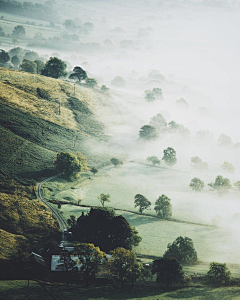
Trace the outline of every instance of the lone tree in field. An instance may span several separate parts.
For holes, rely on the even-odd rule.
[[[15,38],[23,38],[21,39],[25,38],[26,34],[25,29],[23,26],[19,25],[15,26],[12,33],[12,37]]]
[[[46,63],[44,68],[42,69],[41,74],[45,76],[54,78],[58,79],[59,77],[63,77],[67,75],[66,69],[67,67],[66,63],[60,59],[56,57],[50,57],[50,58]]]
[[[189,186],[190,186],[190,187],[193,191],[200,192],[202,191],[205,185],[204,186],[204,181],[203,181],[200,179],[196,177],[192,179]]]
[[[145,125],[140,128],[139,135],[141,139],[149,140],[153,140],[157,138],[158,136],[158,135],[157,131],[155,127],[150,125]]]
[[[209,184],[207,185],[209,186],[213,189],[210,190],[214,191],[215,190],[220,194],[224,194],[228,193],[231,188],[231,184],[229,179],[227,178],[223,178],[223,176],[219,175],[218,175],[215,180],[216,181]]]
[[[121,247],[130,250],[135,246],[138,246],[141,240],[141,238],[138,234],[137,230],[129,224],[127,220],[122,216],[115,216],[115,212],[111,209],[104,208],[98,207],[100,208],[91,208],[90,212],[83,218],[78,218],[77,222],[77,226],[71,227],[71,232],[73,233],[73,237],[74,241],[89,243],[93,243],[95,246],[99,246],[101,250],[107,253],[116,248]]]
[[[169,286],[178,284],[182,284],[184,280],[184,274],[181,266],[177,260],[173,258],[161,258],[153,261],[152,270],[152,275],[157,274],[156,282],[160,285],[163,286]]]
[[[110,160],[113,165],[116,166],[118,165],[122,165],[124,163],[122,161],[116,158],[113,158]]]
[[[140,194],[137,194],[135,197],[135,202],[134,200],[135,208],[138,207],[139,207],[139,212],[142,214],[143,211],[151,206],[151,202],[144,196]]]
[[[224,134],[221,134],[218,139],[219,146],[225,146],[223,147],[230,146],[232,145],[232,141],[230,137]]]
[[[84,81],[87,77],[87,74],[85,70],[84,70],[79,66],[75,66],[77,67],[74,67],[72,75],[71,73],[69,77],[71,79],[77,79],[80,83],[83,79]]]
[[[87,285],[88,287],[91,275],[95,274],[99,269],[100,264],[103,263],[103,262],[106,257],[105,253],[100,250],[99,247],[96,247],[92,244],[83,243],[79,243],[74,246],[74,253],[78,258],[79,263],[80,267],[80,273],[84,278],[86,287]]]
[[[110,194],[103,194],[102,192],[98,198],[100,201],[103,207],[105,206],[105,202],[110,202],[111,201],[110,198]]]
[[[197,253],[194,247],[194,245],[192,239],[185,237],[179,236],[172,244],[168,244],[167,248],[168,248],[164,254],[163,258],[174,258],[180,263],[185,263],[189,264],[194,263],[197,261]]]
[[[61,172],[67,177],[70,178],[68,177],[74,176],[81,171],[81,165],[79,160],[76,155],[66,152],[59,152],[61,153],[57,153],[57,156],[55,162],[54,160],[54,164],[57,170]]]
[[[213,262],[211,263],[210,264],[210,268],[207,274],[207,275],[209,282],[217,285],[221,285],[228,284],[230,280],[231,273],[227,267],[226,264]]]
[[[131,282],[133,286],[133,284],[137,278],[141,273],[143,268],[141,263],[138,262],[137,259],[136,255],[130,251],[125,249],[121,247],[120,247],[110,252],[111,256],[108,263],[108,268],[111,274],[117,277],[117,278],[120,282],[122,287],[124,286],[124,282]]]
[[[22,71],[23,71],[35,74],[37,73],[37,67],[36,63],[27,59],[23,59],[23,61],[20,66],[19,68],[21,72]]]
[[[167,165],[171,166],[175,164],[176,164],[177,160],[176,156],[176,152],[173,148],[169,147],[163,151],[164,153],[164,155],[162,159]]]
[[[99,170],[95,167],[92,167],[90,170],[90,172],[94,173],[92,174],[95,175],[98,171]]]
[[[164,219],[170,218],[172,215],[172,206],[170,202],[172,200],[166,196],[164,194],[161,196],[156,200],[154,209],[156,212],[157,216]]]
[[[158,157],[154,156],[151,156],[147,158],[147,161],[152,163],[154,165],[158,164],[159,166],[161,162]]]
[[[233,165],[231,163],[224,161],[224,162],[221,166],[221,168],[225,171],[230,173],[234,173],[235,169]]]

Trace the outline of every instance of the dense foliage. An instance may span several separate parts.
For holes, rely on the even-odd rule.
[[[163,194],[156,200],[154,210],[155,210],[158,217],[165,219],[170,218],[172,215],[172,207],[171,202],[170,204],[171,199],[167,197],[167,196]]]
[[[135,197],[135,202],[134,200],[135,207],[139,207],[139,212],[142,214],[143,211],[151,206],[151,202],[144,196],[140,194],[137,194]]]
[[[220,285],[224,284],[228,284],[230,280],[230,277],[231,273],[227,267],[226,264],[213,262],[211,263],[210,264],[210,268],[207,274],[208,278],[209,281],[214,284]]]

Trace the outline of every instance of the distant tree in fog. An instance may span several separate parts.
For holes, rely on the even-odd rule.
[[[50,58],[46,63],[44,68],[42,69],[41,74],[48,77],[57,78],[66,76],[67,74],[66,70],[67,66],[65,62],[60,59],[59,59],[56,57],[50,57]]]
[[[154,92],[150,90],[145,90],[144,94],[145,92],[145,97],[144,97],[147,102],[151,102],[156,100]]]
[[[25,53],[24,58],[24,59],[28,59],[29,60],[34,61],[40,58],[39,57],[39,56],[37,52],[33,51],[29,51]]]
[[[126,82],[125,81],[121,76],[118,76],[114,78],[111,82],[112,85],[118,87],[124,87],[126,86]]]
[[[164,155],[162,159],[167,165],[171,166],[175,164],[176,164],[177,160],[176,155],[176,150],[175,152],[174,148],[169,147],[163,151],[164,153]]]
[[[9,55],[5,50],[1,49],[0,50],[0,64],[4,66],[10,59],[10,56]]]
[[[17,56],[18,56],[19,59],[23,59],[22,58],[25,54],[25,50],[24,50],[20,47],[16,47],[11,49],[10,48],[9,53],[10,57]]]
[[[197,132],[196,133],[196,139],[200,140],[201,141],[212,141],[213,139],[213,133],[207,130],[201,130]]]
[[[21,72],[22,71],[23,71],[35,74],[37,73],[37,66],[35,62],[34,64],[34,62],[27,59],[23,59],[23,60],[19,68]]]
[[[5,37],[5,34],[1,26],[0,28],[0,37]]]
[[[162,89],[158,88],[153,88],[153,90],[152,91],[156,99],[157,98],[161,98],[162,96]]]
[[[72,75],[71,73],[69,77],[71,79],[76,79],[74,78],[78,79],[79,82],[81,82],[81,81],[86,79],[87,78],[87,74],[86,71],[79,66],[75,66],[77,67],[74,67]]]
[[[142,214],[143,211],[151,206],[151,202],[144,196],[140,194],[137,194],[135,197],[135,202],[134,200],[135,208],[138,207],[139,207],[139,212]]]
[[[159,166],[161,162],[158,157],[154,156],[151,156],[147,158],[147,161],[152,163],[154,165],[159,164]]]
[[[208,170],[208,166],[209,167],[207,163],[202,161],[199,157],[195,156],[197,157],[192,157],[191,160],[191,165],[192,169],[200,171]]]
[[[11,62],[14,66],[16,69],[18,67],[20,62],[18,56],[14,55],[16,56],[14,56],[11,58]]]
[[[106,94],[108,94],[109,90],[109,87],[108,89],[106,85],[102,85],[101,88],[101,93]]]
[[[166,252],[165,252],[163,257],[166,258],[174,258],[180,263],[193,263],[197,261],[197,253],[194,247],[194,245],[192,239],[185,237],[179,236],[172,244],[168,244]]]
[[[23,26],[19,25],[15,26],[12,33],[12,37],[15,38],[25,38],[26,34],[25,29]]]
[[[235,169],[233,165],[231,163],[224,161],[224,162],[221,166],[222,169],[227,172],[232,173],[236,170]]]
[[[221,134],[218,139],[219,146],[231,146],[232,142],[231,138],[228,136],[224,134]]]
[[[86,86],[90,88],[95,88],[97,85],[97,80],[93,78],[87,78],[86,81]]]
[[[97,198],[99,199],[101,204],[102,204],[103,208],[105,206],[105,202],[110,202],[111,201],[110,198],[110,194],[103,194],[103,193]]]
[[[179,98],[181,99],[176,100],[176,105],[178,105],[180,107],[185,108],[189,107],[189,105],[187,101],[183,98]]]
[[[159,114],[155,115],[157,116],[152,117],[149,124],[152,126],[153,126],[159,131],[165,131],[167,128],[167,123],[166,119],[162,116],[163,115],[159,113]]]
[[[211,283],[219,285],[224,285],[229,283],[230,279],[231,273],[227,267],[226,264],[213,262],[211,263],[210,264],[210,268],[207,274],[208,281]]]
[[[141,139],[149,140],[153,140],[157,138],[158,136],[158,135],[157,131],[155,127],[150,125],[145,125],[140,128],[139,135]]]
[[[113,158],[110,160],[113,165],[116,166],[118,165],[122,165],[124,163],[122,161],[116,158]]]
[[[207,185],[209,186],[213,189],[210,190],[216,190],[219,194],[223,194],[228,193],[231,188],[231,184],[229,179],[228,178],[224,178],[222,177],[224,176],[218,175],[215,180],[215,182],[213,182]]]
[[[204,186],[204,181],[203,181],[200,179],[195,177],[195,178],[192,179],[189,186],[191,187],[191,189],[197,192],[201,192],[203,189],[205,185]]]
[[[171,217],[172,215],[172,207],[171,202],[170,204],[171,199],[167,197],[167,196],[163,194],[156,200],[154,209],[156,212],[157,216],[161,217],[159,218],[167,219]]]
[[[240,191],[240,181],[238,181],[234,183],[234,188],[238,191]]]
[[[76,26],[73,20],[69,19],[67,19],[63,24],[65,28],[65,29],[70,31],[75,29],[76,27]]]

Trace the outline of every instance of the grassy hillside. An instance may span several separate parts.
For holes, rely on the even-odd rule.
[[[109,159],[105,154],[96,154],[91,150],[91,144],[105,144],[106,138],[103,134],[104,125],[95,118],[95,113],[98,108],[97,102],[104,101],[102,95],[89,89],[77,86],[74,95],[73,85],[63,81],[32,74],[0,68],[0,87],[1,91],[0,98],[0,137],[1,156],[0,165],[1,169],[0,178],[0,226],[1,230],[0,235],[0,260],[11,260],[16,258],[22,250],[26,253],[36,248],[40,241],[58,232],[58,225],[44,205],[37,200],[34,191],[34,184],[43,177],[47,177],[55,172],[53,162],[58,151],[81,152],[87,157],[89,165],[105,165]]]

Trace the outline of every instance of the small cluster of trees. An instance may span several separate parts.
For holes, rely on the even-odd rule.
[[[172,166],[177,163],[176,152],[174,148],[169,147],[165,149],[164,148],[162,160],[169,166]],[[160,159],[156,156],[151,156],[147,158],[147,161],[153,164],[154,165],[158,164],[159,166],[161,162]]]
[[[93,30],[94,32],[94,24],[89,22],[85,22],[83,25],[80,20],[77,20],[75,21],[71,19],[66,19],[63,24],[66,30],[70,32],[76,32],[81,35],[89,35]]]
[[[162,89],[158,88],[153,88],[151,92],[151,90],[145,90],[144,95],[145,93],[145,99],[147,102],[151,102],[156,100],[157,99],[163,98],[162,97]]]
[[[167,197],[167,196],[163,194],[164,195],[159,196],[157,200],[155,201],[155,205],[154,210],[155,210],[158,217],[163,219],[167,219],[171,217],[172,215],[172,210],[171,199]],[[142,214],[144,210],[148,209],[151,205],[151,202],[144,196],[140,194],[137,194],[134,199],[135,199],[134,204],[135,204],[135,208],[139,207],[139,212]]]
[[[191,166],[193,170],[202,171],[208,170],[208,166],[209,167],[207,162],[203,162],[200,158],[196,156],[197,157],[192,157],[191,160]]]
[[[85,157],[79,152],[76,153],[76,155],[72,153],[66,152],[58,152],[54,164],[56,168],[58,171],[63,173],[67,178],[73,179],[79,173],[88,170],[87,161],[86,157]]]

